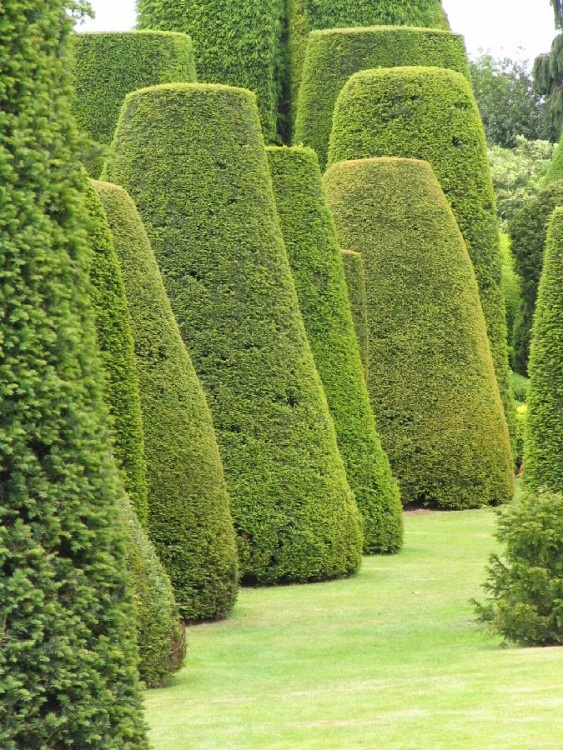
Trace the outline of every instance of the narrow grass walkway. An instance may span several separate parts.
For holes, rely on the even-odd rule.
[[[147,692],[147,713],[154,750],[319,749],[368,750],[513,750],[563,748],[563,649],[506,649],[474,623],[469,597],[479,596],[485,563],[494,546],[495,515],[491,509],[453,513],[420,513],[406,516],[406,545],[399,556],[365,558],[361,572],[352,579],[315,585],[243,590],[233,616],[224,622],[190,628],[188,662],[169,688]]]

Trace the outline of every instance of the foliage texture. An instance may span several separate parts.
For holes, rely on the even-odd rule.
[[[515,265],[510,246],[510,238],[505,234],[500,234],[500,245],[502,257],[502,286],[505,303],[507,326],[507,339],[510,352],[515,319],[521,303],[521,283],[520,278],[515,270]],[[512,387],[513,396],[516,396]]]
[[[505,310],[501,284],[501,260],[494,193],[488,164],[485,138],[482,125],[469,82],[458,72],[444,69],[418,67],[398,68],[361,71],[351,77],[339,96],[336,104],[329,153],[329,163],[347,159],[383,156],[408,157],[425,160],[430,163],[451,205],[474,266],[498,383],[509,428],[514,439],[514,409],[508,378],[508,360]]]
[[[368,374],[369,350],[366,291],[365,273],[363,261],[360,254],[349,250],[341,250],[353,324],[361,356],[365,380]]]
[[[525,434],[524,465],[526,485],[533,489],[546,488],[554,492],[560,492],[563,487],[563,207],[555,210],[549,223],[543,268],[540,280],[533,326],[529,368],[530,378],[527,401],[528,409]]]
[[[84,33],[73,35],[73,70],[75,95],[73,103],[73,111],[80,130],[98,144],[110,145],[122,104],[127,93],[150,85],[171,82],[192,82],[197,79],[191,39],[184,34],[156,32]],[[95,178],[99,175],[103,166],[103,158],[100,156],[87,166]]]
[[[361,253],[366,269],[370,361],[368,387],[380,433],[394,473],[399,480],[403,502],[455,509],[505,502],[512,497],[513,481],[510,441],[497,386],[473,269],[464,243],[448,203],[429,165],[418,160],[386,158],[338,162],[325,174],[328,202],[333,211],[340,243]]]
[[[148,238],[133,202],[123,189],[106,183],[96,183],[107,214],[122,272],[131,318],[145,433],[145,449],[149,490],[149,524],[150,536],[171,579],[181,615],[187,621],[213,619],[227,615],[237,598],[238,576],[235,539],[223,471],[209,409],[189,356],[181,339]]]
[[[134,611],[127,586],[125,532],[115,518],[124,494],[111,453],[106,414],[102,402],[100,369],[88,289],[87,213],[84,196],[87,181],[80,168],[78,137],[69,111],[68,44],[70,25],[63,0],[6,0],[0,9],[0,227],[1,236],[0,295],[3,314],[0,349],[0,497],[0,620],[2,624],[2,646],[0,650],[0,746],[5,750],[52,748],[147,749],[137,677]]]
[[[333,112],[338,95],[351,75],[365,69],[423,65],[454,69],[469,78],[469,66],[462,37],[445,31],[394,27],[376,27],[372,28],[342,28],[311,32],[308,41],[297,107],[294,142],[310,146],[316,150],[322,167],[326,165]]]
[[[561,131],[563,120],[563,34],[559,34],[553,40],[550,53],[541,54],[535,59],[533,69],[533,82],[535,90],[540,96],[545,97],[545,116],[550,140],[557,142],[561,136]]]
[[[353,491],[363,519],[364,553],[396,552],[402,545],[402,509],[398,489],[392,477],[388,459],[382,449],[368,395],[360,354],[352,320],[342,259],[333,221],[325,199],[317,157],[314,151],[304,147],[282,148],[268,148],[268,156],[278,214],[305,327],[335,426],[339,448],[345,464],[348,481]]]
[[[135,200],[160,265],[180,329],[207,395],[218,435],[231,500],[244,581],[263,583],[316,580],[353,573],[360,565],[362,542],[359,514],[338,451],[334,427],[307,339],[279,226],[254,95],[245,90],[210,84],[158,86],[129,95],[116,132],[114,157],[108,163],[108,176],[128,189]],[[183,134],[180,148],[177,133]]]

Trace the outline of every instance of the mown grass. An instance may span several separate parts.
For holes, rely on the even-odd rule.
[[[495,516],[491,509],[453,513],[419,513],[406,516],[406,546],[399,556],[365,558],[361,572],[352,579],[314,585],[244,590],[230,620],[190,628],[188,662],[169,688],[147,692],[147,713],[154,750],[186,750],[256,748],[271,750],[342,748],[346,750],[457,750],[513,750],[563,748],[563,649],[502,649],[499,641],[475,625],[469,598],[479,596],[488,554],[494,549]]]

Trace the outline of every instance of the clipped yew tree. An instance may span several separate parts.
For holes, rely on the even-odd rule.
[[[516,270],[521,280],[521,294],[520,303],[515,318],[513,336],[513,352],[512,365],[514,370],[523,375],[527,375],[532,324],[543,263],[544,251],[549,220],[554,209],[563,204],[563,180],[557,180],[543,189],[520,209],[514,216],[509,225],[512,252]]]
[[[154,86],[128,95],[116,132],[113,158],[107,163],[107,177],[126,188],[136,202],[164,277],[174,313],[208,399],[220,445],[238,540],[243,581],[260,583],[318,580],[348,574],[359,568],[362,546],[360,518],[338,451],[334,427],[307,339],[278,221],[254,94],[244,90],[212,84]]]
[[[185,0],[181,4],[175,0],[137,0],[139,28],[170,30],[187,33],[193,39],[197,53],[198,78],[203,81],[244,87],[256,92],[264,135],[267,141],[276,143],[279,139],[278,131],[283,131],[284,125],[283,113],[278,112],[279,103],[284,97],[283,90],[286,64],[283,40],[285,25],[285,0],[231,0],[227,3],[222,0]]]
[[[563,179],[563,141],[560,140],[553,153],[550,165],[544,180],[544,187],[552,183]]]
[[[527,401],[528,408],[526,420],[524,447],[524,474],[526,486],[536,490],[543,488],[552,492],[561,492],[563,485],[563,208],[559,207],[554,212],[549,223],[546,243],[544,263],[539,285],[537,303],[533,326],[529,367],[530,379]]]
[[[146,233],[133,201],[122,188],[97,181],[96,186],[107,215],[122,273],[131,321],[144,427],[148,486],[148,512],[150,536],[171,579],[181,615],[187,621],[216,619],[227,615],[234,605],[238,589],[238,567],[235,537],[221,461],[210,413],[202,389],[182,340]]]
[[[429,162],[452,208],[474,267],[499,387],[510,431],[514,438],[514,408],[509,381],[506,317],[501,278],[501,258],[494,192],[489,167],[484,129],[469,81],[456,71],[433,67],[398,67],[361,71],[352,76],[342,90],[336,102],[329,151],[329,164],[344,160],[377,157],[409,157]]]
[[[473,267],[449,204],[428,163],[410,159],[382,158],[341,162],[330,168],[325,176],[328,201],[333,212],[341,245],[361,253],[365,265],[370,353],[368,387],[382,441],[400,485],[403,503],[455,509],[507,502],[512,496],[513,478],[510,442],[496,380]]]
[[[308,40],[297,106],[294,141],[310,146],[316,150],[322,167],[326,166],[333,111],[338,95],[350,76],[361,70],[402,66],[433,66],[455,70],[470,79],[469,66],[462,37],[442,30],[391,26],[380,26],[368,28],[336,28],[312,32]]]
[[[341,250],[342,257],[353,324],[360,352],[365,377],[367,380],[369,357],[368,328],[365,272],[362,257],[359,253],[348,250]]]
[[[78,135],[69,110],[68,42],[71,26],[64,0],[5,0],[0,10],[0,161],[2,171],[0,296],[2,311],[0,363],[1,484],[0,529],[0,620],[3,626],[0,653],[0,732],[3,750],[51,748],[148,749],[138,682],[134,610],[127,582],[124,525],[115,521],[124,495],[108,438],[108,422],[102,399],[102,380],[91,308],[89,304],[86,181],[80,167]]]
[[[393,479],[387,457],[382,449],[368,395],[358,343],[355,335],[341,254],[332,217],[326,203],[317,157],[314,151],[304,147],[282,148],[267,148],[277,210],[306,331],[335,425],[339,448],[345,464],[347,477],[363,518],[364,553],[396,552],[402,545],[402,509],[398,489]]]
[[[515,264],[510,244],[510,237],[504,233],[500,233],[500,244],[502,259],[502,286],[505,303],[507,330],[507,339],[509,351],[512,355],[512,345],[515,321],[521,302],[521,280],[515,269]],[[513,395],[517,401],[517,395],[513,387]]]
[[[191,82],[197,80],[191,39],[186,34],[151,31],[135,31],[131,32],[102,32],[74,34],[72,38],[72,66],[75,93],[73,101],[73,111],[80,130],[98,144],[108,146],[111,142],[118,116],[126,94],[142,87],[169,82]],[[103,167],[103,156],[95,152],[93,159],[87,161],[87,167],[93,176],[98,177]]]

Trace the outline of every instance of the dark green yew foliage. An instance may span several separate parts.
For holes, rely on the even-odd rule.
[[[107,165],[107,177],[127,188],[137,205],[159,263],[182,334],[207,395],[218,435],[239,543],[242,574],[245,581],[267,583],[316,580],[349,574],[359,568],[362,546],[360,519],[337,447],[334,429],[303,325],[279,226],[254,95],[247,91],[216,85],[164,85],[129,94],[115,134],[114,155]]]
[[[563,494],[545,491],[525,492],[520,499],[499,515],[498,526],[496,537],[505,547],[502,557],[496,554],[491,556],[487,570],[488,577],[483,587],[487,594],[486,602],[474,602],[478,619],[488,624],[508,641],[521,646],[563,646]]]
[[[509,226],[512,252],[515,263],[515,268],[521,279],[521,301],[515,318],[513,338],[513,369],[523,375],[527,375],[531,332],[539,282],[542,270],[545,244],[549,220],[554,209],[563,203],[563,180],[557,180],[543,189],[515,214]]]
[[[462,36],[435,29],[380,27],[366,28],[340,28],[313,32],[309,35],[297,107],[294,141],[310,146],[316,150],[322,167],[326,165],[334,105],[341,90],[350,76],[364,69],[425,65],[453,69],[470,79],[469,67]]]
[[[89,305],[86,182],[80,166],[78,138],[70,111],[67,49],[70,26],[63,0],[4,0],[0,12],[0,230],[2,238],[0,272],[1,339],[0,344],[0,621],[3,627],[0,654],[0,745],[3,750],[74,748],[143,750],[147,747],[136,666],[137,657],[134,610],[127,586],[125,532],[117,518],[124,495],[111,450],[92,313]]]
[[[333,212],[341,245],[361,253],[365,265],[370,353],[368,388],[383,444],[400,485],[403,502],[455,509],[505,502],[512,497],[513,479],[510,443],[495,376],[473,268],[450,207],[429,165],[419,160],[384,158],[336,163],[325,175],[328,202]]]
[[[278,103],[283,97],[283,80],[285,76],[285,53],[283,43],[285,31],[285,0],[184,0],[180,3],[175,0],[137,0],[139,27],[145,29],[158,29],[185,32],[193,39],[196,50],[199,79],[206,82],[226,84],[248,88],[256,93],[264,134],[267,141],[275,143],[279,140],[278,131],[282,131],[284,126],[283,117],[278,118]]]
[[[505,304],[507,327],[507,340],[510,354],[512,351],[512,344],[515,321],[521,302],[521,280],[515,269],[515,264],[510,245],[510,237],[506,234],[500,233],[500,245],[502,260],[502,287]],[[515,399],[519,400],[514,389],[514,380],[511,376],[511,388]]]
[[[563,488],[563,207],[555,210],[549,223],[542,274],[540,280],[533,326],[529,367],[530,377],[527,400],[528,409],[525,429],[524,452],[524,473],[526,486],[533,489],[544,488],[559,493]]]
[[[341,250],[350,306],[354,328],[359,347],[365,377],[367,381],[369,361],[369,347],[366,291],[365,272],[362,258],[360,254],[350,250]]]
[[[86,33],[75,34],[72,38],[74,88],[73,111],[80,130],[98,144],[110,145],[122,104],[127,93],[147,86],[171,82],[192,82],[197,80],[191,39],[184,34],[153,31],[147,32],[132,32]],[[99,156],[86,166],[95,178],[100,174],[103,166],[103,157]]]
[[[175,321],[150,244],[134,203],[124,190],[114,185],[97,182],[97,186],[114,238],[115,249],[120,263],[130,314],[140,386],[141,407],[143,416],[149,492],[149,524],[150,536],[171,579],[182,617],[188,621],[215,619],[226,616],[233,607],[238,591],[238,566],[234,532],[222,467],[210,413],[201,387]]]
[[[402,545],[402,509],[398,489],[392,477],[387,457],[383,451],[370,404],[359,350],[352,320],[342,259],[333,221],[325,199],[316,153],[308,148],[274,148],[267,149],[277,209],[305,327],[335,426],[339,448],[346,468],[346,474],[363,518],[364,553],[396,552]]]
[[[430,67],[398,67],[363,71],[352,76],[342,90],[336,103],[329,152],[329,164],[342,160],[375,157],[407,157],[429,161],[452,208],[474,266],[498,383],[509,428],[514,439],[514,406],[510,390],[507,345],[506,318],[501,281],[501,260],[494,191],[490,174],[484,130],[469,81],[456,71]]]

